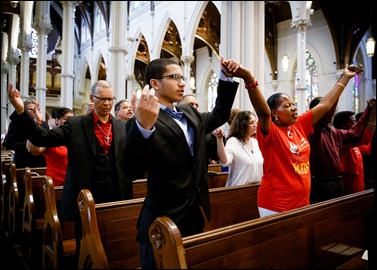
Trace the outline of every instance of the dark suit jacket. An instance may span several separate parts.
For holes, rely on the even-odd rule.
[[[67,173],[63,190],[61,215],[66,220],[73,220],[78,211],[77,202],[77,197],[80,190],[85,187],[85,182],[90,180],[94,171],[93,169],[96,158],[96,152],[93,114],[70,117],[68,121],[61,127],[50,130],[39,128],[27,113],[18,115],[15,111],[10,117],[20,131],[36,146],[54,147],[64,145],[68,148],[68,164]],[[125,148],[126,142],[125,121],[112,116],[113,142],[117,171],[117,175],[121,189],[121,193],[122,199],[129,199],[133,197],[132,181],[126,181],[125,168]]]
[[[223,124],[228,120],[238,86],[236,82],[232,83],[219,80],[218,95],[215,107],[212,112],[200,113],[189,105],[178,105],[177,109],[183,111],[188,123],[194,130],[195,137],[194,142],[194,155],[192,156],[183,132],[177,123],[164,111],[160,109],[158,119],[155,125],[155,131],[149,139],[144,139],[137,126],[135,118],[128,120],[127,125],[127,144],[126,148],[127,156],[127,173],[131,179],[142,178],[148,172],[147,181],[148,191],[139,220],[138,241],[148,243],[148,228],[157,216],[168,216],[176,223],[183,219],[189,210],[196,204],[201,205],[209,221],[210,219],[210,206],[207,179],[208,166],[206,156],[206,144],[205,135]],[[196,220],[191,220],[194,225]]]
[[[19,131],[14,123],[10,122],[8,129],[8,133],[4,140],[3,146],[8,150],[14,150],[15,154],[14,155],[14,161],[17,168],[32,167],[46,167],[46,162],[45,158],[42,154],[37,156],[32,154],[27,150],[26,146],[27,138]],[[41,128],[49,129],[47,122],[42,121]]]

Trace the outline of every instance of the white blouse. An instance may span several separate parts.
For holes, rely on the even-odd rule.
[[[227,181],[226,186],[235,186],[258,182],[262,180],[261,179],[263,174],[263,162],[264,160],[257,141],[255,138],[250,138],[245,144],[236,138],[232,137],[227,140],[225,147],[225,153],[226,153],[228,162],[220,165],[224,167],[229,166],[229,173]]]

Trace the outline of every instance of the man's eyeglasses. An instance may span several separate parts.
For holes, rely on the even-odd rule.
[[[100,97],[93,95],[91,95],[100,101],[103,102],[107,101],[112,102],[117,98],[114,97],[107,98],[103,97]]]
[[[186,77],[178,74],[170,74],[172,75],[168,75],[162,76],[158,78],[157,79],[159,80],[164,78],[168,78],[173,79],[179,82],[184,81],[184,83],[187,79]]]

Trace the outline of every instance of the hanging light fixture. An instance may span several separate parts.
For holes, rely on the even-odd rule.
[[[282,58],[282,67],[284,72],[287,72],[288,70],[289,62],[289,58],[287,54],[284,54]]]
[[[373,57],[375,48],[375,43],[376,43],[374,38],[373,37],[373,36],[371,36],[367,39],[366,44],[366,48],[368,57]],[[371,8],[370,11],[370,31],[371,35],[372,35],[372,31],[371,14]]]
[[[286,55],[286,51],[282,57],[282,67],[284,72],[287,72],[288,70],[289,62],[289,58],[287,54]],[[285,32],[284,41],[284,50],[286,50],[286,44],[287,32],[285,27],[286,27],[284,24],[284,34]]]
[[[374,38],[373,37],[369,37],[367,40],[366,45],[367,54],[369,57],[373,57],[375,48],[375,43],[376,43]]]

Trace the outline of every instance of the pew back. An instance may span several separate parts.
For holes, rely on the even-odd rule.
[[[42,269],[71,269],[76,268],[74,264],[76,264],[75,258],[76,250],[76,242],[74,234],[74,222],[63,222],[59,215],[59,210],[63,186],[54,186],[53,181],[49,176],[43,180],[43,190],[45,201],[45,207],[43,228],[42,257]]]
[[[8,227],[9,203],[9,198],[10,176],[10,167],[12,162],[13,164],[13,161],[8,158],[2,158],[1,161],[2,178],[1,181],[1,228],[5,231],[7,231]]]
[[[43,183],[46,179],[51,177],[44,175],[36,176],[32,176],[31,168],[26,167],[24,175],[25,197],[24,197],[22,221],[22,244],[23,256],[30,267],[34,269],[40,269],[42,265],[41,263],[42,259],[41,255],[42,239],[43,218],[45,209],[45,202],[43,194]]]
[[[8,229],[9,237],[13,243],[21,243],[23,212],[24,203],[25,195],[25,189],[24,176],[25,172],[28,167],[24,168],[16,168],[15,162],[10,165],[10,173],[11,181],[9,191],[9,202],[8,225]],[[45,175],[46,171],[46,167],[36,167],[32,168],[29,168],[32,175],[37,176],[41,175]]]
[[[157,218],[150,228],[150,239],[154,249],[154,254],[158,268],[199,268],[203,269],[238,268],[256,269],[267,268],[290,269],[308,269],[319,268],[334,269],[365,250],[367,237],[367,223],[372,214],[373,190],[368,190],[294,210],[240,223],[191,236],[182,239],[178,229],[172,221],[166,217]]]
[[[209,189],[221,187],[225,187],[228,176],[228,172],[222,172],[208,171],[208,187]]]
[[[144,198],[107,203],[95,204],[89,190],[82,190],[78,198],[78,203],[82,220],[83,228],[79,260],[79,269],[110,267],[108,268],[140,268],[139,246],[136,240],[136,225],[141,209]],[[205,230],[209,230],[241,221],[259,217],[256,202],[256,198],[259,184],[249,184],[249,185],[234,187],[223,187],[210,190],[210,196],[213,220],[205,225]],[[107,260],[107,264],[103,263]]]

